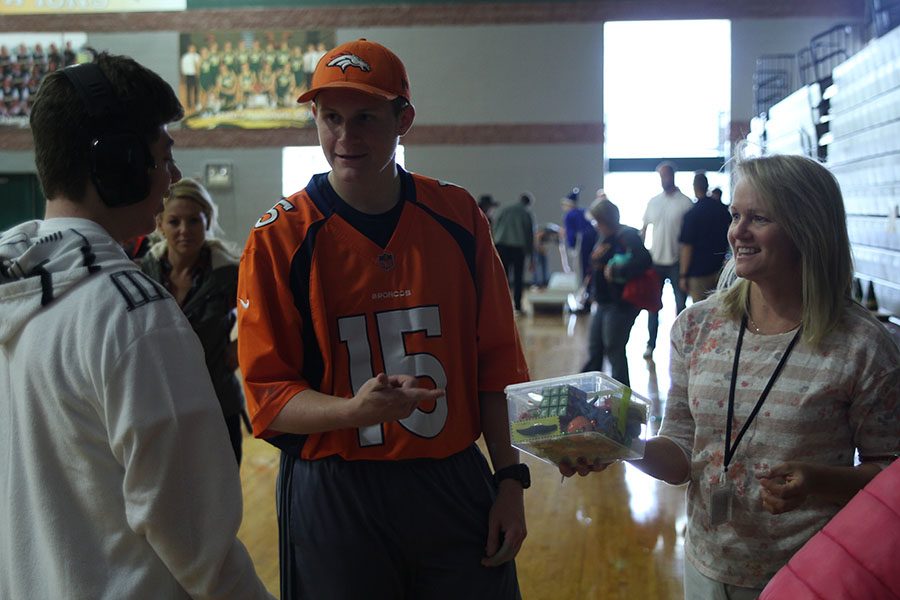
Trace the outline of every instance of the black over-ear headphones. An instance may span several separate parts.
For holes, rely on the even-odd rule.
[[[151,185],[149,170],[156,166],[146,141],[135,132],[123,129],[123,111],[113,92],[111,84],[98,65],[94,63],[84,63],[67,67],[62,71],[73,85],[90,117],[87,130],[90,141],[89,156],[91,179],[104,203],[111,207],[125,206],[139,202],[148,196]]]

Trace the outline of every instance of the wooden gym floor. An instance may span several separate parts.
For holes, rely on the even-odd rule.
[[[683,540],[685,521],[684,487],[672,487],[652,479],[632,467],[620,463],[603,472],[562,481],[557,469],[528,455],[522,455],[532,472],[533,485],[525,494],[528,537],[516,561],[524,600],[640,600],[682,598]],[[266,443],[246,436],[241,474],[244,497],[244,519],[239,535],[253,557],[258,573],[273,594],[278,595],[277,527],[274,503],[274,485],[278,462],[277,451]],[[533,380],[578,373],[586,357],[589,316],[571,316],[561,312],[529,314],[518,317],[519,328]],[[671,292],[667,285],[654,361],[644,361],[642,356],[647,340],[646,312],[642,312],[635,323],[627,349],[633,390],[652,400],[652,431],[657,430],[668,385],[669,329],[675,317]]]

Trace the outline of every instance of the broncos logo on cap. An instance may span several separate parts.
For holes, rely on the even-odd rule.
[[[369,64],[359,57],[353,54],[343,54],[334,58],[327,63],[327,66],[332,67],[337,67],[341,68],[342,72],[346,72],[347,67],[355,67],[365,72],[371,71],[371,68]]]

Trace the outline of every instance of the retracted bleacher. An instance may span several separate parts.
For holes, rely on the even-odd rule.
[[[828,145],[828,165],[840,182],[845,200],[849,231],[857,274],[863,280],[872,281],[881,307],[900,316],[900,192],[900,29],[896,28],[869,42],[862,50],[834,68],[833,75],[835,90],[831,98],[830,125],[833,138]]]
[[[839,180],[843,192],[856,273],[865,287],[871,281],[882,310],[900,317],[900,28],[896,27],[900,10],[897,3],[877,3],[872,17],[881,20],[868,24],[839,25],[814,37],[797,55],[801,85],[765,111],[755,122],[765,130],[756,136],[763,140],[763,154],[798,153],[823,160]],[[873,32],[881,37],[865,40]]]

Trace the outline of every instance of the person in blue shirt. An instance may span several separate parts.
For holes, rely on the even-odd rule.
[[[578,206],[578,201],[580,193],[580,188],[576,187],[560,201],[565,214],[564,215],[563,224],[567,249],[577,257],[577,265],[579,281],[583,283],[591,276],[592,271],[591,254],[597,241],[597,232],[587,217],[584,209]]]

